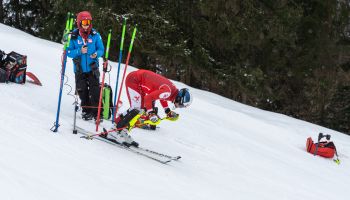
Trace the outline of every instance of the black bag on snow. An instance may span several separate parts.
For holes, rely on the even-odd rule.
[[[4,81],[9,81],[21,84],[24,84],[26,81],[26,74],[27,64],[26,59],[28,58],[24,55],[22,55],[12,51],[4,57],[4,55],[0,55],[0,57],[3,57],[3,60],[1,62],[1,67],[5,72],[6,76],[6,80]],[[4,72],[0,72],[0,73],[0,77],[4,75],[1,75]]]

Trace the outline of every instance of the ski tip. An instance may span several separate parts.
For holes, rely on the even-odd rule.
[[[173,160],[169,160],[161,162],[163,164],[167,164],[171,162]]]
[[[166,161],[161,162],[164,164],[167,164],[171,162],[172,161],[177,161],[182,158],[180,157],[182,156],[177,156],[173,158]]]

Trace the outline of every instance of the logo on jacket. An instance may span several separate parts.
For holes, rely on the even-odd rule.
[[[137,101],[137,104],[140,100],[140,96],[134,96],[134,98],[133,98],[136,103]]]
[[[169,97],[170,95],[170,93],[168,92],[163,92],[165,93],[161,93],[159,96],[160,99],[165,99]]]
[[[88,43],[92,43],[92,39],[90,37],[88,40]]]
[[[83,42],[80,40],[77,41],[78,44],[82,44]]]

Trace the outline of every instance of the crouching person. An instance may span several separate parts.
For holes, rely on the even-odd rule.
[[[146,121],[151,121],[154,125],[160,123],[161,119],[160,119],[154,106],[156,101],[160,101],[168,120],[175,121],[180,117],[177,113],[170,109],[168,102],[174,103],[175,108],[187,108],[192,102],[192,96],[187,88],[177,89],[171,81],[164,77],[151,71],[145,70],[138,70],[128,74],[125,81],[125,85],[130,107],[126,112],[118,116],[115,122],[117,129],[121,129],[119,131],[108,133],[107,137],[128,146],[132,145],[138,147],[138,143],[134,141],[128,133],[136,125]]]

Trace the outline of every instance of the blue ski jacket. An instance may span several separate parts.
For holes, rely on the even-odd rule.
[[[90,65],[95,62],[97,67],[99,64],[98,58],[104,55],[104,47],[101,36],[100,35],[95,29],[92,29],[91,32],[88,37],[86,43],[84,40],[79,34],[79,30],[75,29],[72,33],[72,34],[69,46],[67,49],[67,56],[74,59],[75,58],[79,57],[81,58],[80,65],[81,63],[82,72],[85,73],[92,71]],[[87,49],[88,49],[86,54],[81,54],[81,48],[85,45],[87,45]],[[95,53],[97,54],[96,58],[91,58],[90,56]],[[77,70],[77,68],[73,61],[74,69],[75,74]]]

